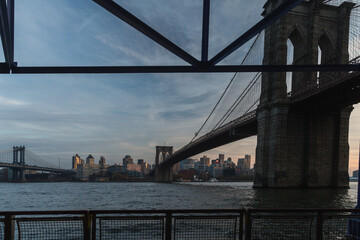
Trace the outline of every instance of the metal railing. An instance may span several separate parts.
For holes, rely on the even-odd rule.
[[[217,210],[126,210],[62,211],[0,212],[0,239],[12,240],[17,239],[51,239],[55,240],[78,239],[92,240],[99,239],[160,239],[164,240],[179,239],[207,239],[256,240],[309,239],[313,240],[358,239],[354,235],[360,236],[360,211],[355,209],[221,209]]]

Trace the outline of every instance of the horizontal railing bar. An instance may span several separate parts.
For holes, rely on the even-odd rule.
[[[97,219],[102,220],[139,220],[137,219],[146,220],[156,220],[163,219],[167,216],[163,215],[165,216],[97,216]]]
[[[235,219],[239,217],[239,215],[215,215],[211,216],[207,215],[208,216],[202,215],[204,216],[174,216],[174,219],[225,219],[223,218]]]
[[[167,210],[90,210],[89,213],[92,214],[108,214],[115,213],[113,214],[120,213],[125,213],[129,214],[134,213],[132,214],[151,213],[165,213],[163,214],[170,213],[217,213],[234,212],[238,213],[245,212],[245,209],[185,209],[171,209]]]
[[[44,210],[40,211],[6,211],[0,212],[0,216],[13,215],[50,215],[71,214],[86,214],[90,211],[86,210],[57,210],[47,211]]]
[[[59,221],[64,221],[81,220],[81,221],[85,218],[83,217],[40,217],[36,218],[33,217],[29,218],[14,218],[14,220],[16,220],[20,222],[27,221]]]
[[[21,215],[69,215],[82,214],[80,215],[89,214],[147,214],[162,214],[171,213],[175,214],[190,213],[243,213],[247,212],[254,213],[296,213],[327,212],[331,213],[340,212],[359,212],[360,214],[360,209],[338,209],[330,208],[332,209],[322,208],[318,209],[314,208],[309,208],[279,209],[275,208],[271,209],[257,209],[249,208],[247,209],[244,208],[240,209],[176,209],[154,210],[54,210],[48,211],[44,210],[38,211],[0,211],[0,216],[14,215],[12,216]],[[0,218],[0,222],[4,220],[3,218]]]
[[[273,213],[280,212],[278,213],[287,212],[360,212],[360,209],[337,209],[319,208],[321,209],[311,208],[308,209],[306,208],[282,209],[277,209],[273,208],[275,209],[247,209],[247,211],[251,213],[264,212],[269,212]]]

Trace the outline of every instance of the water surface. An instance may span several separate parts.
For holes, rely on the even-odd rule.
[[[57,210],[106,209],[192,209],[207,208],[211,209],[222,208],[239,208],[243,207],[256,208],[352,208],[356,206],[357,183],[351,183],[349,189],[252,189],[252,183],[235,182],[199,183],[175,183],[171,184],[159,183],[120,183],[110,182],[88,183],[67,182],[63,183],[0,183],[0,211],[31,210]]]

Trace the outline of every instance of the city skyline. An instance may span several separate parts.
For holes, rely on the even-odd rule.
[[[115,162],[117,157],[129,154],[153,164],[155,157],[155,146],[164,144],[174,146],[175,151],[188,143],[207,116],[234,73],[216,74],[124,74],[80,75],[0,75],[0,108],[3,114],[0,120],[0,148],[5,149],[15,145],[25,145],[56,165],[59,157],[62,159],[62,165],[71,165],[71,155],[77,152],[84,155],[92,152],[97,159],[103,154],[109,162]],[[126,25],[91,1],[32,1],[18,0],[16,4],[15,41],[15,58],[22,66],[59,65],[184,65],[182,61]],[[126,1],[120,4],[193,55],[199,58],[201,51],[201,12],[202,2],[174,1],[159,5],[154,1]],[[210,41],[210,56],[212,56],[261,19],[262,6],[265,1],[213,1],[211,8]],[[193,156],[199,159],[203,154],[213,158],[220,152],[228,156],[241,156],[248,154],[253,155],[252,166],[255,158],[256,136]],[[350,120],[350,158],[349,173],[357,168],[360,110],[356,105]],[[226,63],[239,64],[247,49],[248,44],[230,56]],[[238,14],[239,7],[249,10],[244,14]]]

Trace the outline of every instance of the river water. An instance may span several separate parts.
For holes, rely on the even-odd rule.
[[[175,183],[171,184],[157,183],[119,183],[111,182],[87,183],[65,182],[63,183],[0,183],[0,211],[35,210],[88,210],[121,209],[196,209],[239,208],[243,207],[254,208],[352,208],[356,206],[357,183],[350,183],[350,189],[252,189],[252,183],[247,182],[189,183]]]

